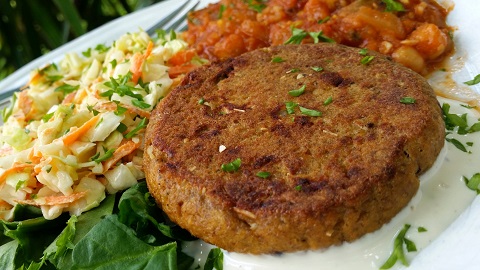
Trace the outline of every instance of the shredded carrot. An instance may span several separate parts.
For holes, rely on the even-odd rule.
[[[73,130],[68,133],[62,138],[63,142],[66,146],[70,145],[83,135],[99,121],[100,115],[96,115],[90,119],[81,126],[78,128]]]
[[[83,191],[81,192],[74,193],[70,195],[52,196],[42,197],[37,199],[23,200],[16,200],[17,203],[21,204],[39,206],[51,206],[64,204],[68,204],[76,201],[84,197],[87,193],[88,192]]]
[[[64,99],[63,98],[62,104],[71,104],[73,101],[76,95],[77,91],[75,91],[66,95]]]
[[[135,106],[132,106],[128,104],[122,104],[120,105],[126,108],[128,113],[134,114],[138,115],[142,117],[146,117],[148,120],[150,117],[150,112],[145,110],[143,110]],[[111,111],[115,111],[118,105],[113,102],[110,102],[106,103],[96,104],[95,109]]]
[[[178,77],[178,76],[189,72],[193,70],[198,67],[198,66],[191,64],[184,64],[186,65],[174,66],[170,67],[168,72],[170,77],[170,78],[174,78]]]
[[[191,50],[182,50],[178,52],[174,55],[168,60],[168,66],[177,66],[185,64],[191,61],[194,56],[196,55],[196,53],[194,49],[189,49]]]
[[[25,121],[29,120],[34,116],[35,112],[33,106],[33,102],[32,98],[28,95],[28,92],[24,90],[18,93],[18,106],[20,110],[24,113],[25,117]]]
[[[124,157],[128,155],[137,149],[140,145],[139,143],[136,143],[131,140],[127,140],[129,141],[125,141],[116,149],[111,158],[110,158],[104,162],[103,161],[103,166],[104,172],[108,170],[119,161]]]
[[[0,183],[3,183],[10,174],[21,172],[23,171],[27,168],[31,168],[35,166],[34,164],[28,163],[14,163],[12,167],[4,171],[0,176]]]
[[[132,63],[131,66],[130,70],[132,73],[132,81],[134,84],[138,84],[137,83],[140,78],[142,74],[142,68],[145,61],[150,55],[153,49],[154,45],[153,41],[149,41],[146,50],[144,54],[136,53],[131,57],[130,62]]]

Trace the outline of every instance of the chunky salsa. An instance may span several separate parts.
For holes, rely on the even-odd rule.
[[[183,37],[200,55],[211,60],[220,60],[262,47],[287,43],[334,42],[350,46],[370,49],[392,57],[396,61],[422,74],[427,74],[453,50],[453,43],[450,33],[452,29],[445,23],[448,10],[432,0],[275,0],[268,1],[253,0],[221,0],[189,15],[188,22],[189,26]]]

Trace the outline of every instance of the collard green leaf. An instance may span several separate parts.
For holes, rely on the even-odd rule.
[[[119,221],[116,215],[109,215],[96,225],[92,229],[75,247],[72,254],[72,264],[69,269],[137,269],[177,269],[176,263],[176,252],[177,246],[175,242],[170,243],[162,246],[153,246],[149,245],[137,238],[133,230]]]
[[[215,269],[219,270],[223,270],[223,253],[221,249],[219,248],[212,248],[209,253],[207,257],[207,259],[204,266],[204,270],[211,270]]]
[[[19,247],[19,242],[15,240],[13,240],[1,246],[0,247],[0,265],[2,265],[2,269],[7,270],[12,270],[16,269],[14,262],[16,255],[16,253]]]

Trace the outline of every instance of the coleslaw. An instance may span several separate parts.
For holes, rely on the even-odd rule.
[[[204,63],[174,32],[159,31],[157,37],[151,38],[143,29],[137,32],[124,34],[110,46],[100,44],[81,54],[69,53],[58,63],[51,63],[32,72],[30,81],[24,90],[13,95],[11,105],[2,112],[4,124],[0,129],[0,219],[11,221],[16,204],[39,206],[45,219],[55,219],[65,211],[77,216],[99,205],[107,196],[131,187],[144,177],[142,163],[144,131],[152,110],[179,80],[180,74]]]

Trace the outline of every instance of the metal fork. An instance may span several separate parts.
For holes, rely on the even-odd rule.
[[[146,30],[146,31],[151,37],[155,36],[158,29],[163,29],[167,31],[173,30],[177,32],[186,30],[187,25],[186,18],[189,12],[193,10],[197,7],[201,0],[188,0],[181,5],[168,15]],[[12,89],[10,89],[0,94],[0,110],[9,105],[12,96],[14,92],[17,92],[26,86],[24,86]]]

